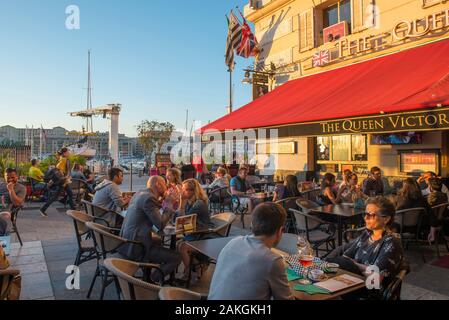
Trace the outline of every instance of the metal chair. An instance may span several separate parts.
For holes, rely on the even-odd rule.
[[[99,218],[106,219],[104,220],[108,221],[110,227],[118,228],[122,222],[123,221],[123,217],[117,212],[102,207],[94,204],[84,199],[80,201],[83,203],[86,213],[94,217]]]
[[[89,299],[97,277],[100,276],[102,279],[102,286],[100,300],[102,300],[104,296],[105,288],[113,282],[115,282],[118,295],[120,300],[120,291],[119,286],[115,278],[112,279],[108,271],[104,266],[104,261],[113,254],[117,254],[120,247],[126,244],[137,245],[141,247],[142,253],[142,259],[145,253],[145,248],[143,244],[139,242],[125,239],[116,235],[119,230],[106,227],[102,225],[91,222],[85,222],[86,227],[92,231],[95,250],[96,250],[97,266],[94,277],[91,283],[87,296]]]
[[[288,233],[293,233],[297,234],[298,232],[296,228],[296,223],[294,214],[288,209],[298,209],[297,200],[301,199],[301,197],[291,197],[281,200],[277,201],[276,203],[280,205],[285,209],[287,213],[287,217],[285,225],[285,231]]]
[[[14,279],[20,275],[20,270],[12,269],[8,269],[4,270],[0,270],[0,301],[7,300],[12,288],[12,284]]]
[[[307,241],[310,243],[317,256],[319,256],[319,251],[324,251],[327,253],[322,257],[326,257],[329,253],[336,248],[335,243],[335,227],[332,223],[326,222],[322,220],[315,216],[310,215],[306,210],[301,211],[293,209],[289,209],[294,214],[297,225],[297,229],[299,233],[305,233]],[[319,248],[323,245],[327,246],[325,250]],[[299,199],[298,202],[299,205]]]
[[[73,200],[77,208],[81,207],[82,204],[81,201],[85,196],[88,189],[87,184],[84,180],[72,178],[69,186],[72,191],[73,195]]]
[[[104,261],[105,268],[115,276],[119,284],[124,300],[157,300],[159,291],[161,290],[161,286],[144,281],[136,276],[138,272],[142,270],[144,274],[149,274],[153,270],[157,270],[162,273],[158,265],[154,264],[141,263],[115,258],[109,258]]]
[[[410,273],[410,267],[408,263],[404,260],[402,264],[398,273],[383,292],[383,297],[382,295],[383,300],[392,301],[396,301],[401,300],[401,292],[403,280],[404,280],[406,275]]]
[[[439,205],[432,207],[432,211],[434,215],[437,219],[439,223],[439,225],[436,229],[435,241],[434,243],[438,258],[440,258],[441,257],[439,245],[440,244],[440,240],[444,243],[448,252],[449,252],[448,235],[446,235],[444,231],[444,227],[445,219],[447,219],[447,216],[449,203],[444,203]]]
[[[317,197],[321,194],[321,190],[319,189],[312,189],[314,190],[309,190],[301,192],[303,198],[308,200],[311,201],[315,202],[317,201]]]
[[[76,238],[77,238],[78,250],[75,261],[74,265],[78,266],[83,263],[91,260],[96,258],[96,252],[90,229],[87,228],[85,224],[87,222],[100,222],[105,223],[107,227],[108,225],[107,221],[101,218],[96,218],[79,211],[70,210],[65,213],[73,219]]]
[[[41,200],[45,193],[45,191],[44,189],[40,190],[36,190],[35,187],[36,184],[39,183],[38,181],[30,177],[28,177],[28,182],[30,186],[31,190],[31,192],[28,196],[28,202],[31,202],[35,197]]]
[[[241,198],[236,195],[232,195],[231,191],[229,190],[227,191],[231,198],[231,204],[232,212],[237,215],[240,215],[243,229],[245,229],[244,217],[245,215],[248,211],[248,207],[242,205],[240,199]]]
[[[426,260],[418,237],[421,230],[421,225],[423,216],[427,213],[425,208],[420,207],[418,208],[413,208],[401,210],[396,211],[395,221],[398,225],[399,228],[398,233],[400,236],[405,249],[408,249],[409,243],[413,242],[417,244],[421,251],[423,261],[426,262]]]
[[[232,204],[231,197],[228,191],[229,187],[221,187],[223,188],[218,188],[213,190],[209,192],[209,199],[210,211],[215,212],[224,212],[226,207],[228,207],[230,211],[232,208]]]
[[[11,216],[12,229],[11,229],[10,233],[15,233],[18,239],[21,246],[23,246],[23,244],[17,225],[17,221],[18,215],[22,208],[21,206],[19,207],[13,207],[10,212]]]
[[[188,290],[179,288],[169,287],[162,287],[159,292],[159,296],[160,300],[187,301],[201,300],[205,300],[208,298],[207,297],[195,292]]]

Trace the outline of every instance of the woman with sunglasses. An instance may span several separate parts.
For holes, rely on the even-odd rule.
[[[390,227],[394,220],[395,212],[395,208],[392,202],[386,198],[382,197],[377,197],[368,199],[364,218],[365,220],[366,229],[357,239],[345,246],[342,251],[344,253],[339,257],[328,259],[328,261],[338,263],[342,269],[365,276],[369,276],[368,267],[377,267],[379,271],[381,290],[361,291],[357,291],[357,297],[377,298],[394,278],[399,270],[404,258],[402,245],[399,236],[391,231]]]

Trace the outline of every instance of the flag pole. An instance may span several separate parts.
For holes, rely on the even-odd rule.
[[[228,71],[229,71],[229,104],[229,108],[228,112],[230,115],[233,111],[233,105],[232,88],[232,76],[233,72],[231,66]]]

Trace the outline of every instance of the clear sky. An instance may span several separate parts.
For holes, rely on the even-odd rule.
[[[122,103],[123,109],[120,119],[120,132],[133,136],[137,135],[135,126],[144,119],[172,122],[177,128],[184,129],[186,109],[190,109],[190,121],[199,120],[206,124],[224,115],[229,97],[229,76],[224,61],[227,27],[225,16],[233,7],[238,6],[242,9],[249,0],[128,0],[0,0],[0,125],[47,127],[62,126],[68,129],[81,130],[82,120],[69,117],[68,112],[84,109],[86,102],[87,72],[87,50],[92,49],[93,107],[112,103]],[[237,107],[249,102],[251,98],[251,87],[240,83],[243,76],[242,69],[252,64],[250,59],[237,58],[236,71],[234,75],[234,100]],[[80,30],[70,30],[66,29],[66,8],[70,5],[77,5],[80,10]],[[107,121],[101,118],[94,118],[94,130],[107,131]]]

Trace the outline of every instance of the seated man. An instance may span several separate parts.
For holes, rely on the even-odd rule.
[[[448,202],[448,198],[447,194],[442,191],[444,185],[440,179],[436,177],[433,177],[428,180],[429,189],[430,193],[427,198],[427,201],[430,207],[434,207]],[[430,231],[428,237],[428,241],[431,242],[435,241],[437,230],[443,223],[444,217],[438,217],[433,210],[430,210]]]
[[[137,241],[144,244],[143,262],[159,264],[165,276],[175,271],[181,260],[180,255],[174,251],[154,244],[152,237],[153,226],[159,230],[163,230],[174,214],[173,204],[179,195],[172,193],[165,197],[166,208],[161,215],[161,204],[159,200],[165,196],[167,188],[164,178],[157,176],[153,176],[148,180],[147,189],[138,192],[131,200],[121,231],[121,236],[129,240]],[[119,252],[129,259],[136,261],[142,259],[142,252],[140,246],[131,245],[127,245],[120,248]],[[155,274],[153,280],[159,283],[164,280],[160,274]]]
[[[108,173],[108,179],[106,179],[95,188],[95,194],[92,203],[97,206],[99,206],[114,212],[119,212],[123,210],[128,204],[130,200],[130,197],[124,198],[122,195],[119,185],[121,185],[123,181],[123,171],[118,168],[111,168]],[[115,213],[111,213],[103,217],[111,223],[115,223],[114,222],[116,215]]]
[[[4,212],[0,212],[0,220],[2,220],[0,223],[3,227],[3,233],[6,234],[9,228],[9,223],[11,219],[11,211],[23,205],[27,194],[26,187],[18,182],[18,177],[16,169],[8,168],[5,173],[5,179],[6,183],[2,183],[0,186],[0,195],[4,200],[6,206],[6,210]]]
[[[34,158],[31,162],[31,166],[28,174],[29,176],[32,180],[34,190],[44,190],[46,186],[45,182],[44,181],[44,176],[43,172],[39,169],[38,165],[38,161]]]
[[[384,187],[382,179],[381,169],[377,167],[373,167],[370,171],[370,176],[366,179],[364,181],[362,186],[362,190],[364,194],[371,197],[384,195]]]
[[[434,178],[438,178],[437,177],[436,173],[429,171],[428,171],[424,173],[418,178],[417,182],[422,188],[422,192],[423,196],[427,197],[431,192],[430,179]],[[449,199],[449,190],[446,185],[442,183],[441,192],[445,193]]]
[[[272,203],[264,203],[257,206],[252,215],[252,227],[253,235],[239,237],[230,241],[220,253],[210,287],[209,300],[272,300],[294,299],[287,280],[284,261],[281,256],[272,252],[270,248],[277,247],[282,237],[286,216],[286,212],[280,205]]]
[[[363,298],[372,298],[379,299],[382,295],[383,291],[394,278],[399,271],[404,258],[402,244],[399,236],[391,231],[391,226],[394,221],[395,212],[395,208],[392,202],[386,198],[382,197],[374,197],[367,200],[365,219],[366,229],[357,239],[342,248],[336,248],[341,252],[335,257],[327,260],[339,264],[342,269],[368,277],[367,271],[368,267],[373,266],[377,267],[379,271],[381,289],[369,291],[365,288],[357,291],[353,294],[346,296],[346,298],[354,299]]]
[[[242,166],[239,170],[237,176],[231,179],[230,184],[231,194],[239,197],[241,206],[248,208],[248,212],[251,213],[254,207],[254,202],[252,198],[244,197],[255,193],[254,189],[251,186],[246,179],[248,172],[248,167]]]

